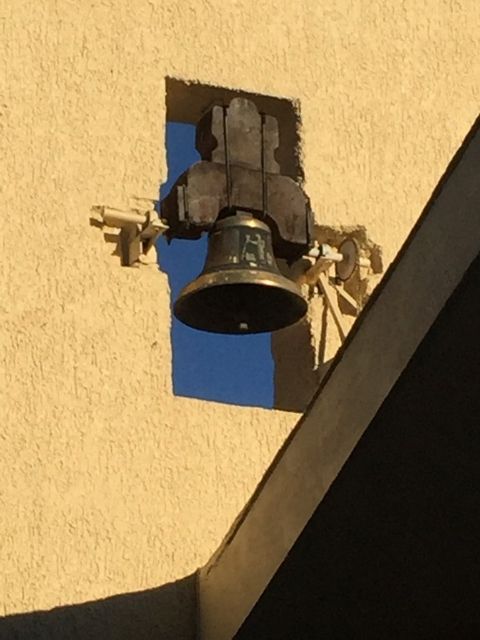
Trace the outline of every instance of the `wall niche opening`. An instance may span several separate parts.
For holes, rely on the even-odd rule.
[[[175,395],[238,405],[272,408],[276,405],[274,382],[277,375],[272,354],[272,334],[266,333],[240,336],[209,333],[195,330],[179,322],[173,315],[171,329],[173,390]],[[205,112],[214,105],[227,105],[235,97],[249,98],[259,110],[277,118],[279,125],[279,145],[274,156],[282,173],[300,183],[303,177],[299,157],[298,111],[295,104],[289,100],[185,81],[173,78],[166,78],[166,141],[168,176],[160,191],[161,201],[169,194],[177,178],[201,157],[195,147],[195,126]],[[163,237],[158,244],[159,267],[168,275],[171,293],[171,305],[175,301],[182,287],[197,277],[204,266],[207,246],[207,234],[196,240],[174,238],[169,245]]]

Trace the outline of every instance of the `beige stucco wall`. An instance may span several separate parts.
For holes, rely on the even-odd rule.
[[[126,206],[131,195],[155,198],[165,175],[164,128],[166,75],[296,99],[301,109],[305,186],[320,222],[331,225],[364,223],[373,239],[383,246],[386,264],[394,256],[477,113],[480,100],[478,44],[480,6],[476,0],[413,2],[303,0],[299,2],[200,0],[110,0],[89,2],[0,0],[0,145],[2,164],[1,197],[0,398],[1,418],[0,556],[1,560],[0,607],[4,614],[54,607],[157,586],[187,575],[206,562],[296,420],[296,414],[220,405],[173,397],[171,387],[170,315],[167,278],[154,267],[122,268],[98,229],[88,224],[93,204]]]

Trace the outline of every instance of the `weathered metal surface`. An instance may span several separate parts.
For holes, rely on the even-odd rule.
[[[166,219],[170,227],[169,237],[198,238],[202,232],[211,228],[222,211],[229,206],[235,209],[251,210],[271,227],[275,256],[292,260],[302,255],[309,246],[311,239],[311,213],[308,198],[298,183],[290,177],[281,174],[275,155],[279,142],[278,120],[268,115],[263,115],[263,133],[262,128],[262,116],[252,102],[244,98],[234,98],[226,110],[221,106],[214,106],[197,124],[196,146],[203,160],[194,164],[180,177],[161,206],[162,217]],[[225,151],[225,130],[228,138],[228,164]],[[262,166],[262,137],[263,141],[263,171]]]
[[[228,106],[226,119],[230,161],[233,164],[259,170],[261,169],[261,115],[253,102],[244,98],[234,98]],[[223,127],[223,106],[214,106],[197,124],[196,147],[203,160],[225,164],[224,136]],[[274,156],[275,152],[279,145],[279,133],[277,120],[273,116],[265,115],[265,168],[268,173],[280,173],[279,165]]]
[[[201,330],[220,333],[241,334],[268,332],[280,329],[297,322],[305,315],[308,305],[298,286],[280,273],[273,252],[270,228],[249,214],[241,213],[218,221],[209,237],[209,246],[205,266],[198,278],[183,288],[174,306],[174,312],[177,318],[187,325]]]

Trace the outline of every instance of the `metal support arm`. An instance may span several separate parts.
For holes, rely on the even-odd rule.
[[[103,225],[120,228],[120,242],[122,262],[123,266],[131,266],[137,262],[142,262],[142,256],[146,256],[155,243],[159,236],[168,231],[168,226],[159,217],[155,210],[142,211],[137,209],[132,209],[128,211],[124,211],[106,206],[102,206],[98,208],[103,221]]]

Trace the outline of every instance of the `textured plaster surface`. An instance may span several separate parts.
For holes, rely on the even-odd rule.
[[[166,75],[298,100],[302,119],[303,161],[306,183],[318,220],[327,225],[364,224],[373,240],[383,247],[386,265],[393,258],[448,161],[474,119],[480,100],[478,42],[480,6],[477,1],[382,2],[302,0],[298,2],[199,0],[105,0],[92,2],[0,0],[0,145],[2,214],[0,288],[0,396],[2,484],[0,490],[0,610],[5,614],[32,611],[156,587],[189,574],[208,559],[296,421],[297,415],[175,398],[171,391],[170,306],[167,278],[152,266],[124,269],[99,230],[88,225],[92,206],[102,204],[124,208],[132,195],[155,198],[166,174],[164,140]]]

